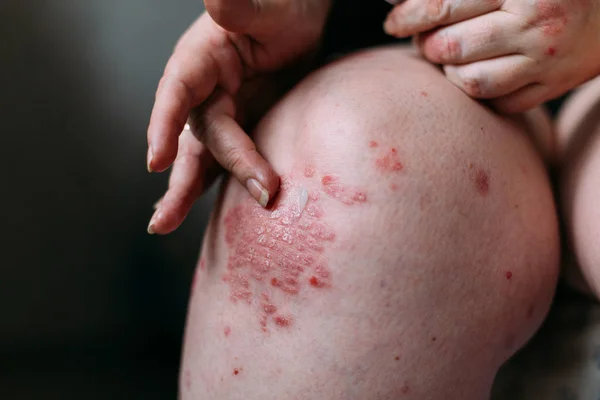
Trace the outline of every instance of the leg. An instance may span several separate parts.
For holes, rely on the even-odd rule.
[[[568,281],[577,288],[596,297],[600,296],[600,212],[598,208],[598,200],[600,193],[598,182],[600,175],[600,78],[596,78],[580,89],[562,109],[558,122],[558,144],[561,173],[561,191],[562,209],[570,243],[575,256],[565,270]]]
[[[260,150],[285,178],[278,201],[269,212],[254,206],[238,183],[229,179],[206,237],[190,307],[182,364],[181,395],[183,399],[395,399],[402,397],[424,399],[481,399],[488,395],[496,371],[538,328],[548,309],[554,289],[558,259],[557,223],[551,192],[540,157],[518,123],[502,119],[470,99],[446,81],[434,67],[395,47],[359,53],[315,72],[283,99],[257,126],[256,138]]]

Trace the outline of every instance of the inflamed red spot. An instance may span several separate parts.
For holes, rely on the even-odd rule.
[[[304,172],[304,176],[307,177],[313,177],[315,174],[315,168],[311,166],[306,166]]]
[[[313,276],[310,277],[309,282],[311,286],[319,288],[326,286],[326,282],[323,279],[313,275]]]
[[[537,26],[541,28],[543,33],[547,36],[558,36],[563,32],[568,22],[567,9],[560,5],[550,0],[539,0],[537,3],[537,18],[534,22],[534,26]]]
[[[469,173],[474,181],[474,185],[476,190],[480,195],[484,197],[488,195],[490,190],[490,179],[487,173],[483,169],[476,166],[471,163],[470,162],[468,166],[470,171]]]
[[[404,384],[400,389],[400,392],[404,395],[409,394],[411,391],[410,386],[408,384]]]
[[[291,317],[279,315],[274,317],[274,320],[277,325],[283,327],[288,327],[292,325],[293,321]]]
[[[326,175],[321,178],[322,191],[330,197],[346,205],[354,205],[364,203],[367,201],[367,196],[366,192],[349,186],[343,185],[338,177],[331,175]]]
[[[376,167],[380,172],[385,173],[390,173],[399,172],[403,170],[403,165],[400,160],[397,149],[392,147],[391,149],[382,154],[375,162]]]

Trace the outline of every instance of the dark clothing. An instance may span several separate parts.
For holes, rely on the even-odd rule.
[[[383,23],[392,6],[383,0],[336,0],[334,4],[325,33],[323,53],[327,56],[336,53],[346,53],[363,48],[390,43],[398,42],[398,40],[385,34],[383,30]]]

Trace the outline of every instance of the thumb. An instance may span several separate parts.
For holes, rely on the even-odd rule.
[[[270,16],[278,15],[278,20],[290,7],[290,1],[283,0],[204,0],[206,10],[214,21],[223,28],[229,31],[239,33],[250,33],[256,28],[258,23],[264,22]]]

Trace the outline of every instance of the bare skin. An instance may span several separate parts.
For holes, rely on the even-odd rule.
[[[396,6],[389,14],[385,23],[386,31],[396,37],[406,37],[418,35],[418,46],[424,56],[432,62],[442,64],[447,78],[472,97],[482,99],[492,99],[491,103],[499,110],[506,112],[522,112],[560,95],[594,77],[600,73],[600,54],[594,50],[600,48],[600,1],[596,0],[427,0],[408,0]]]
[[[206,11],[182,37],[169,62],[159,86],[148,132],[148,171],[164,171],[174,162],[168,191],[158,203],[148,227],[148,233],[168,234],[179,226],[195,201],[216,176],[215,167],[219,164],[243,184],[256,201],[264,207],[278,190],[280,178],[243,130],[253,118],[259,118],[272,101],[287,90],[289,82],[302,75],[303,65],[318,47],[331,4],[330,0],[206,0]],[[392,9],[384,24],[386,31],[396,37],[415,37],[417,46],[427,60],[441,65],[447,78],[472,98],[487,99],[498,111],[514,113],[526,111],[577,86],[600,73],[600,52],[589,50],[600,48],[600,0],[488,0],[406,0]],[[180,134],[189,116],[192,129]]]
[[[556,214],[543,162],[521,124],[493,114],[448,82],[438,70],[398,47],[367,51],[344,59],[311,75],[275,106],[256,128],[256,146],[282,178],[282,191],[267,211],[255,203],[237,180],[228,179],[207,232],[191,297],[182,362],[180,387],[182,399],[399,399],[486,399],[499,366],[532,336],[547,313],[557,277],[559,250]]]
[[[318,48],[330,6],[330,0],[206,0],[205,4],[207,12],[200,16],[180,39],[166,67],[158,88],[148,130],[147,171],[163,171],[173,164],[169,189],[160,202],[148,226],[148,233],[166,234],[177,228],[185,218],[194,202],[212,182],[217,163],[230,172],[245,186],[258,203],[264,206],[279,188],[279,177],[256,149],[253,142],[243,129],[254,118],[258,118],[294,76],[301,74],[303,64],[307,63]],[[189,119],[192,130],[184,131],[185,122]]]
[[[598,210],[598,199],[600,195],[598,180],[600,173],[600,78],[596,78],[578,90],[561,111],[557,124],[557,133],[558,155],[561,173],[561,190],[562,212],[574,257],[566,270],[567,279],[577,288],[600,299],[600,249],[598,245],[600,230],[600,214]]]

